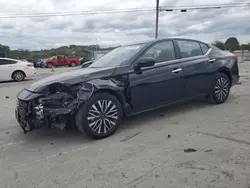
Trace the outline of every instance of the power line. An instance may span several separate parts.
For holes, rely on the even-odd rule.
[[[155,7],[149,7],[147,8],[136,8],[122,9],[102,10],[86,10],[78,11],[64,12],[44,13],[39,13],[19,14],[6,14],[0,15],[0,18],[24,18],[41,17],[45,17],[64,16],[68,16],[87,15],[108,14],[124,13],[129,12],[129,13],[134,12],[151,12],[155,11]],[[159,9],[162,10],[171,10],[171,11],[175,10],[190,9],[188,10],[195,9],[206,9],[227,8],[232,8],[249,6],[250,2],[245,2],[247,3],[237,3],[217,4],[196,5],[178,6],[160,6]]]
[[[247,6],[245,5],[250,5],[250,2],[249,4],[241,5],[235,5],[219,6],[220,5],[214,6],[206,6],[190,7],[181,7],[173,8],[175,7],[171,8],[169,7],[165,8],[161,8],[160,11],[176,11],[180,10],[182,12],[187,12],[187,10],[198,10],[213,9],[218,9],[233,8],[243,7],[243,8]]]
[[[24,18],[41,17],[46,17],[63,16],[73,16],[82,15],[86,15],[109,14],[119,13],[134,12],[148,12],[156,10],[152,8],[147,8],[149,9],[134,9],[128,10],[130,9],[124,10],[115,10],[97,11],[77,11],[73,12],[51,13],[46,13],[28,14],[22,14],[4,15],[0,15],[0,18]]]
[[[235,3],[230,3],[214,4],[208,4],[192,5],[187,5],[171,6],[167,5],[163,6],[161,6],[162,8],[166,7],[171,8],[187,8],[198,7],[196,8],[203,7],[210,7],[223,6],[227,6],[225,7],[230,6],[230,7],[239,6],[250,5],[250,0],[249,2]]]

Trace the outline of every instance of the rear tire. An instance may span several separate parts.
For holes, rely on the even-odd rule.
[[[220,104],[224,103],[227,99],[230,93],[231,82],[229,78],[226,74],[222,73],[217,73],[215,77],[216,77],[213,86],[212,91],[209,96],[210,103],[211,102],[215,104]]]
[[[25,78],[25,73],[22,71],[15,71],[12,76],[13,80],[17,82],[23,81]]]
[[[117,129],[122,119],[122,108],[120,103],[115,96],[112,95],[107,93],[98,93],[94,95],[86,102],[86,103],[82,105],[76,115],[76,125],[80,132],[84,133],[88,136],[95,139],[101,139],[109,136],[113,134]]]
[[[76,65],[76,61],[75,63],[74,61],[70,63],[71,68],[72,67],[75,67]]]

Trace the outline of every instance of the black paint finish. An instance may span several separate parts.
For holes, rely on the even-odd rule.
[[[229,76],[233,86],[239,79],[239,73],[237,60],[232,53],[222,51],[210,45],[206,44],[210,49],[207,53],[199,56],[184,58],[182,59],[177,41],[181,39],[161,39],[142,44],[137,48],[137,53],[119,66],[111,67],[95,67],[96,62],[89,67],[49,77],[39,81],[24,89],[17,96],[18,100],[26,102],[28,104],[26,121],[29,125],[29,120],[36,118],[31,109],[40,104],[38,99],[43,98],[49,99],[51,95],[53,97],[58,93],[64,93],[62,96],[72,95],[72,100],[67,102],[71,104],[63,104],[56,115],[51,115],[56,109],[53,105],[47,108],[48,119],[54,123],[62,123],[64,120],[60,115],[74,116],[79,106],[84,104],[89,98],[97,92],[107,92],[117,97],[123,107],[124,115],[131,115],[190,98],[200,95],[205,95],[209,93],[214,82],[216,72],[223,72]],[[170,40],[173,41],[176,55],[176,60],[168,61],[157,63],[150,67],[142,67],[139,71],[134,68],[136,63],[145,52],[157,43]],[[16,114],[18,119],[18,108],[17,106]],[[193,41],[195,40],[182,39],[181,40]],[[26,125],[21,124],[23,130]],[[60,110],[64,112],[61,115]],[[101,61],[101,58],[97,61]]]

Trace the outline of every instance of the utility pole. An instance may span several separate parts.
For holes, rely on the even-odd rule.
[[[155,30],[155,39],[159,38],[158,37],[158,30],[159,16],[159,0],[156,0],[156,17]]]

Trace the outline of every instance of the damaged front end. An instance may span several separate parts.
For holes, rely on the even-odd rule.
[[[95,85],[88,83],[83,83],[69,86],[65,84],[57,82],[47,85],[43,87],[42,91],[38,92],[33,92],[26,89],[22,90],[17,96],[16,117],[17,120],[20,125],[25,133],[45,126],[48,127],[56,127],[61,129],[65,129],[66,127],[71,125],[74,121],[74,116],[76,112],[80,105],[84,103],[93,93],[95,89]]]

